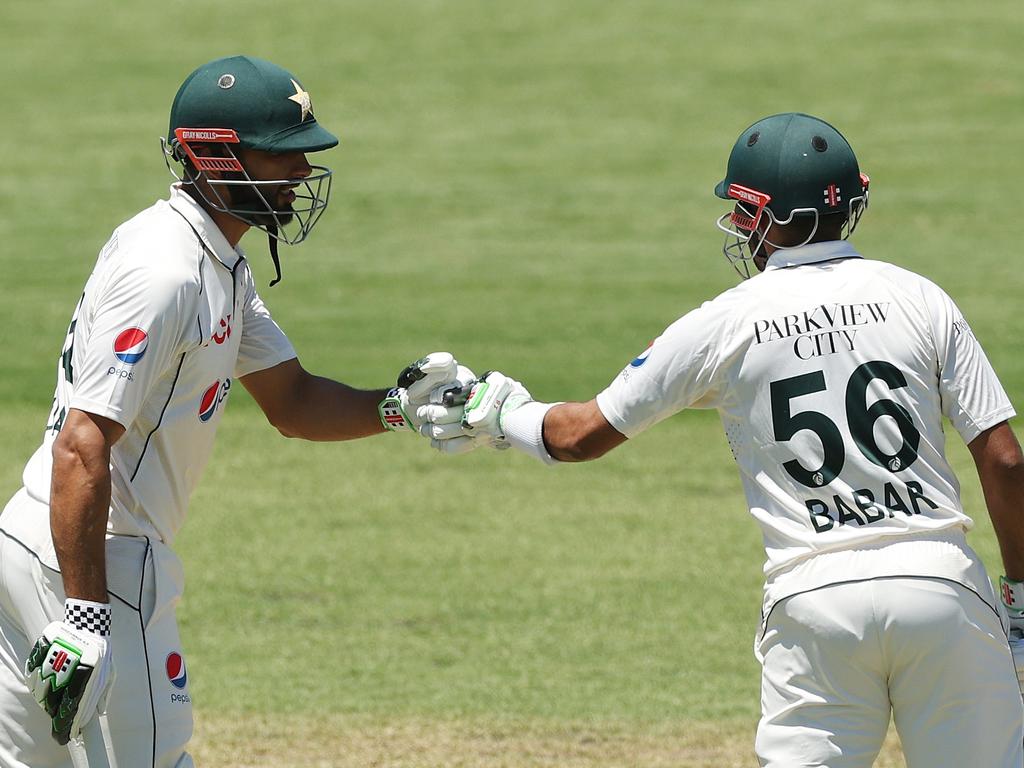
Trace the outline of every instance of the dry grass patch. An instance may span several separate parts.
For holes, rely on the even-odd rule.
[[[725,768],[757,768],[753,752],[753,723],[708,724],[702,723],[650,726],[601,723],[563,724],[532,720],[444,720],[406,719],[384,720],[342,715],[321,718],[241,716],[219,718],[202,715],[198,718],[192,752],[200,768],[429,768]],[[875,768],[904,768],[895,734],[891,731]]]

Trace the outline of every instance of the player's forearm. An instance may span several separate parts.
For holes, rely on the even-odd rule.
[[[999,544],[1006,574],[1009,578],[1024,582],[1024,455],[1010,427],[1005,422],[983,433],[968,446],[975,460],[986,503]]]
[[[55,443],[53,453],[54,460],[51,487],[50,518],[51,532],[66,596],[103,603],[108,602],[105,562],[105,540],[111,492],[108,448],[82,445],[62,434]]]
[[[385,396],[388,390],[360,390],[327,378],[310,375],[303,381],[293,409],[286,420],[277,427],[286,436],[315,441],[338,441],[355,439],[378,434],[384,431],[378,411],[378,405]]]
[[[580,462],[599,458],[613,448],[625,441],[626,437],[612,428],[601,412],[595,400],[584,403],[561,403],[551,408],[545,415],[543,425],[543,437],[545,446],[551,456],[563,462]]]
[[[1015,465],[989,469],[983,487],[987,506],[999,544],[1006,575],[1010,578],[1019,581],[1024,581],[1024,465]]]

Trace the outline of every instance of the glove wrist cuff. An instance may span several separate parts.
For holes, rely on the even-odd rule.
[[[102,603],[74,598],[66,598],[64,609],[64,622],[74,628],[104,637],[110,636],[112,611],[110,603]]]
[[[555,404],[530,401],[513,410],[502,418],[502,430],[509,445],[547,464],[554,464],[558,461],[549,454],[543,440],[543,424],[545,415]]]
[[[1024,618],[1024,582],[1017,581],[1000,575],[1000,596],[1009,616],[1013,619],[1017,619]]]
[[[389,390],[384,398],[378,405],[378,411],[382,425],[389,431],[408,431],[412,429],[410,422],[405,413],[402,402],[403,389],[397,387]]]

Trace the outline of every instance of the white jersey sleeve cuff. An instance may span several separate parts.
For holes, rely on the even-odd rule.
[[[970,421],[962,425],[955,425],[965,444],[968,444],[978,437],[981,433],[995,426],[1016,416],[1016,410],[1011,406],[1007,406],[976,421]]]
[[[278,355],[273,357],[247,361],[243,364],[240,360],[236,366],[235,373],[236,378],[240,378],[250,374],[271,368],[298,357],[294,349],[289,348],[288,350],[284,350]]]
[[[632,429],[624,417],[617,409],[615,403],[615,394],[611,391],[614,387],[610,386],[608,388],[597,395],[595,401],[602,414],[611,426],[619,432],[628,438],[632,438],[642,430],[638,429]]]
[[[77,396],[72,398],[68,406],[69,409],[74,409],[111,419],[127,429],[130,425],[131,419],[127,418],[124,410],[110,404]]]

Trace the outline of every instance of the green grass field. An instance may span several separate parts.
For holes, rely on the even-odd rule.
[[[961,304],[1015,402],[1024,401],[1018,184],[1024,176],[1024,70],[1018,2],[913,0],[838,5],[809,0],[782,3],[427,0],[290,4],[56,0],[5,5],[3,108],[0,112],[0,235],[6,279],[0,321],[5,364],[0,383],[0,479],[11,494],[46,422],[60,342],[96,253],[115,225],[165,194],[168,179],[158,149],[171,99],[183,76],[204,60],[241,51],[272,59],[301,74],[321,122],[341,136],[342,146],[318,158],[336,171],[330,210],[307,244],[283,251],[285,281],[263,295],[310,369],[362,387],[388,385],[402,365],[431,350],[448,348],[477,370],[499,367],[523,380],[540,400],[588,399],[673,319],[735,283],[713,223],[723,206],[711,193],[738,132],[763,114],[798,109],[830,119],[847,135],[872,179],[872,206],[854,240],[865,253],[933,276]],[[179,613],[197,719],[196,756],[203,766],[752,766],[759,679],[750,644],[759,616],[762,550],[715,414],[682,413],[592,466],[545,468],[521,456],[483,452],[445,460],[413,437],[389,435],[346,445],[308,445],[279,438],[239,388],[177,547],[186,563],[188,587]],[[953,434],[951,451],[978,526],[972,540],[996,574],[999,561],[969,458]],[[273,275],[262,238],[245,239],[260,285]],[[890,747],[877,765],[903,765]]]

